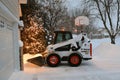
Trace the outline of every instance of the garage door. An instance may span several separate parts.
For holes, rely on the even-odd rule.
[[[7,80],[5,78],[6,76],[6,78],[9,77],[10,73],[11,75],[14,69],[13,58],[14,60],[13,55],[13,31],[11,26],[13,25],[11,24],[10,23],[10,22],[6,20],[2,17],[0,15],[0,79],[3,80]]]

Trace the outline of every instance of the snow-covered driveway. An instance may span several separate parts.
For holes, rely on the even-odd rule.
[[[93,59],[89,61],[83,61],[81,65],[78,67],[71,67],[66,64],[63,64],[58,67],[53,68],[51,67],[44,66],[40,67],[32,64],[31,63],[27,63],[26,62],[27,66],[25,66],[25,71],[23,72],[19,72],[12,75],[15,77],[11,77],[11,79],[9,80],[120,80],[120,46],[110,44],[110,43],[103,42],[96,46],[95,48],[94,46]]]

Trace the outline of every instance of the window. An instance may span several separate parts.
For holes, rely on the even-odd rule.
[[[71,35],[68,33],[64,34],[66,33],[58,33],[56,40],[56,43],[62,42],[67,40],[71,39]]]

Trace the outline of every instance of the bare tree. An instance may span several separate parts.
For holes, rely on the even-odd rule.
[[[90,6],[93,10],[93,11],[96,15],[96,17],[100,19],[101,21],[102,19],[102,22],[110,37],[112,45],[113,44],[115,44],[116,35],[120,32],[120,0],[86,0],[87,6],[89,2],[89,8]]]
[[[40,4],[42,4],[44,6],[43,11],[43,15],[42,19],[43,17],[44,27],[46,27],[49,31],[53,32],[55,29],[56,28],[62,23],[63,23],[65,19],[64,18],[66,15],[67,9],[63,4],[63,0],[41,0]]]
[[[74,26],[77,27],[79,27],[81,31],[81,26],[83,28],[85,29],[82,29],[82,30],[88,34],[91,32],[93,32],[93,34],[96,29],[96,27],[94,27],[94,17],[90,10],[88,6],[84,5],[82,7],[80,6],[82,5],[78,6],[79,7],[71,11],[71,14],[69,14],[73,17],[74,21],[76,17],[81,16],[85,16],[89,18],[89,25],[85,26],[84,25],[78,26]],[[77,28],[77,29],[78,29],[79,28]]]

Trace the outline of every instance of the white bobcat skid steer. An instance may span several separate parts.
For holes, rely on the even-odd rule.
[[[46,62],[48,65],[49,66],[54,67],[58,66],[61,62],[62,61],[68,61],[69,65],[72,66],[78,66],[80,65],[82,60],[88,60],[92,59],[92,43],[91,45],[90,41],[84,33],[84,35],[82,34],[73,39],[71,32],[65,31],[55,31],[55,35],[54,39],[53,44],[48,46],[46,52],[47,50],[47,55],[45,57]]]

